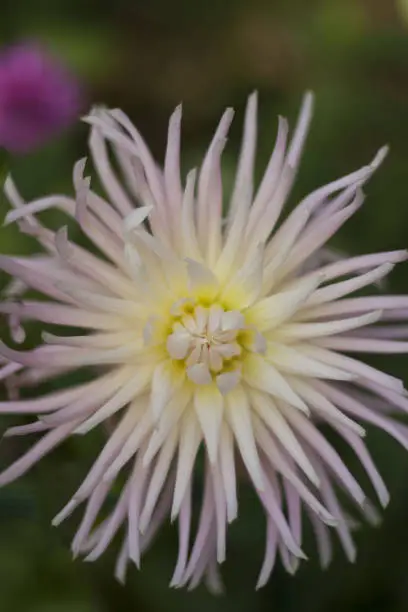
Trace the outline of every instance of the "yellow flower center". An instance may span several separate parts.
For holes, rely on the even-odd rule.
[[[166,347],[170,358],[183,363],[188,377],[192,382],[202,385],[215,381],[220,390],[224,393],[234,387],[240,380],[242,362],[248,352],[265,352],[265,340],[256,330],[246,324],[244,315],[238,310],[225,310],[221,304],[216,303],[206,306],[190,298],[186,298],[174,303],[171,308],[172,323],[166,341]]]

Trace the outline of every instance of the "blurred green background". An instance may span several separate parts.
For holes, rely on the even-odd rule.
[[[241,130],[241,120],[246,97],[254,88],[260,91],[259,172],[263,168],[274,142],[277,114],[287,115],[293,123],[304,89],[314,89],[317,98],[315,119],[292,202],[309,190],[367,163],[382,144],[390,143],[392,153],[367,189],[369,196],[364,207],[339,235],[334,244],[352,253],[399,248],[408,245],[408,0],[170,0],[1,0],[0,44],[32,39],[42,41],[77,73],[87,93],[86,106],[99,102],[123,108],[137,123],[159,160],[163,159],[167,119],[175,105],[184,101],[184,167],[195,166],[225,105],[236,106],[237,115],[225,156],[225,176],[232,177]],[[144,560],[141,573],[131,568],[125,588],[111,578],[115,550],[93,565],[70,560],[69,545],[77,518],[55,531],[49,521],[71,495],[89,466],[100,443],[97,433],[93,439],[71,440],[17,483],[0,491],[0,612],[170,612],[178,610],[241,612],[300,612],[407,612],[408,608],[408,455],[380,432],[369,431],[369,442],[376,460],[390,488],[393,499],[378,530],[366,527],[357,534],[359,553],[356,565],[349,565],[338,547],[334,564],[326,573],[319,570],[313,542],[306,547],[310,557],[293,579],[278,566],[269,585],[257,594],[253,589],[263,553],[264,527],[256,501],[244,492],[242,516],[232,528],[224,574],[228,594],[215,599],[201,587],[194,593],[172,591],[167,588],[176,551],[174,530],[164,531]],[[26,198],[63,190],[71,191],[71,165],[86,152],[86,127],[80,125],[34,153],[11,161],[13,174]],[[33,244],[10,229],[1,231],[1,251],[28,252]],[[29,445],[29,440],[10,440],[1,444],[0,464],[5,465]],[[387,370],[406,379],[407,359],[390,357],[379,362]],[[391,290],[408,291],[405,266],[391,277]],[[6,211],[5,201],[0,202],[2,218]],[[3,430],[11,420],[3,419]]]

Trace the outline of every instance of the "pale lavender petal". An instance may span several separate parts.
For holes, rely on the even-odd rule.
[[[263,587],[268,581],[274,567],[276,558],[278,538],[277,530],[274,521],[270,518],[268,518],[267,525],[265,554],[263,563],[256,587],[258,589]]]
[[[83,544],[87,539],[94,524],[101,508],[110,490],[111,484],[102,482],[101,484],[96,487],[88,501],[81,523],[72,542],[71,549],[75,557],[81,549]],[[56,525],[59,523],[58,516],[54,519],[53,524]]]
[[[332,469],[344,486],[345,488],[360,506],[365,500],[365,496],[360,486],[347,468],[338,454],[330,444],[325,439],[318,429],[301,414],[296,412],[292,407],[287,406],[285,410],[288,419],[296,430],[314,449],[323,461]]]
[[[211,474],[207,465],[204,487],[203,497],[197,532],[186,569],[182,579],[181,586],[189,581],[195,571],[199,561],[205,557],[204,554],[206,543],[210,540],[209,536],[214,518],[215,514],[215,509],[214,498],[212,489]]]
[[[177,587],[179,584],[185,571],[188,557],[188,550],[191,526],[192,502],[192,484],[190,479],[180,508],[179,519],[179,552],[176,565],[172,579],[171,578],[170,586]]]
[[[118,530],[123,523],[126,517],[128,504],[130,486],[128,481],[124,488],[114,509],[108,518],[99,536],[97,543],[85,559],[87,561],[94,561],[100,557],[109,545]]]
[[[23,456],[2,472],[0,474],[0,486],[3,486],[23,475],[38,461],[66,439],[70,435],[77,425],[77,421],[72,421],[50,431],[28,451]]]

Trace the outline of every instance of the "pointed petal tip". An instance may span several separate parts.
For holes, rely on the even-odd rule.
[[[145,206],[139,207],[135,209],[125,217],[124,222],[125,231],[129,232],[138,228],[148,217],[154,208],[153,205],[147,205]]]
[[[175,107],[175,108],[173,112],[170,117],[169,124],[169,128],[171,127],[172,128],[179,129],[182,117],[183,106],[181,102]]]
[[[7,227],[8,226],[14,221],[13,216],[13,214],[14,210],[10,210],[6,215],[3,221],[3,227]]]
[[[383,162],[385,158],[388,154],[390,149],[389,145],[384,145],[384,146],[380,148],[370,165],[372,166],[370,167],[376,168]]]
[[[258,92],[259,91],[255,90],[248,96],[247,103],[247,113],[254,114],[257,112],[258,100]]]
[[[139,531],[141,535],[144,535],[147,529],[150,518],[146,518],[146,514],[145,516],[143,512],[142,513],[139,523]]]
[[[120,574],[115,572],[114,576],[118,583],[123,586],[126,584],[126,577],[121,575]]]
[[[323,516],[323,514],[319,514],[319,518],[323,521],[325,525],[332,527],[337,527],[340,521],[327,511]]]
[[[312,108],[315,102],[315,95],[313,91],[311,90],[306,90],[303,96],[302,105],[304,107],[310,107],[310,111]]]
[[[102,112],[101,114],[101,109],[98,107],[94,107],[88,114],[82,115],[79,120],[91,126],[92,130],[93,133],[94,130],[98,130],[100,129],[100,125],[99,125],[97,120],[100,119]]]
[[[390,494],[387,490],[380,499],[381,506],[385,509],[389,504],[391,498]]]
[[[140,569],[141,563],[140,554],[135,554],[135,552],[133,550],[129,555],[129,559],[133,562],[138,570]]]
[[[87,161],[87,156],[84,156],[76,161],[74,164],[74,173],[76,169],[81,175],[81,178],[84,171]]]

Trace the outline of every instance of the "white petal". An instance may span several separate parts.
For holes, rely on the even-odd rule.
[[[142,223],[146,220],[153,208],[152,206],[145,206],[134,209],[124,220],[124,226],[125,232],[131,232],[138,228]]]
[[[256,225],[265,208],[272,197],[278,185],[280,176],[282,170],[286,149],[286,143],[289,129],[287,120],[283,117],[279,117],[278,130],[274,149],[260,185],[257,192],[249,215],[249,220],[245,229],[247,237],[253,234]]]
[[[237,369],[236,371],[219,374],[216,378],[216,383],[218,388],[222,395],[225,395],[237,386],[241,378],[241,370]]]
[[[182,203],[181,226],[182,250],[188,257],[192,258],[196,261],[202,261],[202,256],[198,242],[194,214],[194,210],[195,200],[194,193],[196,177],[196,170],[191,170],[187,176],[186,185]]]
[[[219,171],[220,159],[221,154],[226,142],[226,136],[234,114],[233,109],[229,108],[224,112],[204,159],[199,177],[198,188],[197,219],[197,229],[201,246],[207,245],[211,228],[211,219],[216,220],[218,228],[213,226],[217,233],[221,230],[219,226],[221,220],[222,194],[220,193],[221,183]]]
[[[237,516],[238,510],[238,506],[236,484],[236,478],[233,434],[228,424],[224,421],[221,428],[220,445],[220,468],[223,481],[226,500],[228,522],[232,522]]]
[[[325,464],[327,464],[336,475],[350,495],[361,507],[365,501],[365,495],[357,481],[348,469],[338,454],[316,427],[310,420],[306,419],[304,415],[295,410],[290,405],[282,406],[285,416],[293,427],[309,444],[321,458]],[[317,471],[318,463],[315,461],[315,470]]]
[[[179,534],[179,551],[176,566],[170,584],[171,587],[178,587],[185,571],[188,557],[188,552],[190,540],[192,506],[192,484],[190,480],[181,505],[179,517],[179,526],[178,530]]]
[[[221,325],[221,320],[224,312],[221,306],[216,304],[210,306],[208,317],[208,333],[213,334]]]
[[[220,563],[224,562],[226,554],[226,535],[227,521],[226,504],[222,479],[219,464],[217,463],[211,466],[211,470],[214,494],[216,513],[217,548],[217,562]]]
[[[238,208],[243,207],[248,210],[252,198],[254,165],[256,147],[257,125],[256,126],[258,100],[256,91],[248,97],[248,99],[245,116],[244,130],[238,168],[236,174],[235,182],[229,210],[230,210],[230,218],[233,219]]]
[[[270,364],[261,356],[254,354],[250,354],[245,359],[243,364],[242,375],[243,379],[248,385],[284,400],[306,414],[310,411],[307,406],[303,401],[293,390],[285,378]]]
[[[212,379],[210,371],[207,365],[203,363],[198,363],[193,365],[187,369],[187,375],[190,380],[195,383],[199,385],[206,385],[211,383]]]
[[[195,392],[194,397],[194,406],[200,425],[202,429],[207,448],[209,459],[212,464],[217,460],[220,430],[224,409],[224,403],[223,398],[219,390],[213,384],[208,386],[198,387]]]
[[[333,215],[328,219],[321,219],[312,224],[309,231],[305,231],[301,238],[295,246],[282,267],[278,276],[281,279],[291,273],[329,240],[338,230],[361,206],[364,200],[364,195],[359,189],[352,203]]]
[[[189,385],[183,385],[174,395],[169,402],[156,425],[148,443],[146,451],[143,458],[143,465],[147,466],[152,461],[174,427],[182,416],[185,410],[189,410],[189,404],[192,398],[192,391]]]
[[[272,399],[264,394],[251,390],[249,393],[250,401],[253,407],[276,438],[293,458],[309,479],[318,487],[319,482],[317,476],[307,456],[293,431]]]
[[[120,410],[132,400],[144,392],[151,377],[151,366],[147,366],[136,369],[133,378],[124,384],[122,388],[114,395],[88,419],[78,426],[74,433],[83,434],[88,432],[96,426]]]
[[[327,525],[334,526],[338,523],[336,520],[313,494],[304,482],[302,477],[298,475],[298,472],[291,462],[282,454],[270,433],[266,429],[260,419],[254,419],[254,427],[260,446],[270,461],[273,469],[281,473],[287,483],[291,483],[297,495],[299,495],[310,509]],[[320,483],[317,473],[315,482]]]
[[[245,319],[241,312],[236,310],[232,310],[223,313],[221,319],[221,331],[238,330],[244,328],[245,324]]]
[[[128,512],[128,527],[129,549],[129,556],[139,569],[140,565],[140,557],[141,555],[139,523],[141,508],[145,493],[146,483],[150,474],[150,469],[143,466],[143,454],[145,446],[142,446],[136,458],[130,481],[129,503]]]
[[[248,311],[248,315],[260,332],[274,328],[292,317],[297,311],[306,301],[309,296],[313,294],[317,287],[322,282],[324,277],[319,275],[314,275],[294,282],[292,286],[279,293],[274,294],[258,302]]]
[[[266,543],[264,560],[261,569],[256,586],[256,590],[262,588],[267,582],[275,564],[277,550],[278,536],[276,527],[273,521],[269,517],[267,525]]]
[[[364,437],[366,432],[362,426],[348,417],[326,398],[324,394],[320,393],[315,389],[313,384],[308,384],[307,382],[296,377],[292,377],[291,382],[294,389],[307,400],[309,406],[311,406],[312,411],[316,411],[319,416],[328,422],[333,421],[343,426],[348,430],[352,431],[361,437]]]
[[[256,488],[262,492],[264,483],[263,471],[260,463],[253,431],[252,427],[250,409],[248,399],[245,392],[241,387],[237,387],[225,396],[226,408],[226,416],[234,433],[243,461]]]
[[[350,279],[324,287],[318,290],[312,295],[308,299],[304,306],[305,308],[311,306],[319,305],[339,298],[349,294],[368,285],[376,282],[388,275],[394,267],[394,264],[390,263],[385,263],[370,271],[355,278]]]
[[[197,453],[202,437],[200,426],[193,412],[185,415],[180,426],[180,432],[177,468],[176,477],[171,515],[172,522],[178,514],[191,478]]]
[[[22,456],[0,473],[0,482],[2,486],[11,482],[27,472],[32,466],[69,436],[75,428],[75,422],[62,425],[48,432],[31,448]]]
[[[186,258],[187,272],[191,289],[204,289],[213,293],[218,291],[219,287],[217,279],[211,270],[203,264],[190,258]]]
[[[292,346],[270,342],[268,345],[268,350],[265,358],[269,361],[281,371],[302,376],[314,377],[326,379],[341,380],[352,380],[356,377],[345,371],[315,360],[310,356],[302,352],[302,345],[292,345]]]
[[[103,476],[104,481],[109,481],[113,480],[126,463],[134,456],[141,446],[146,437],[152,429],[153,425],[153,418],[147,406],[143,412],[143,406],[134,405],[136,406],[131,405],[130,409],[134,408],[141,411],[140,417],[130,434],[123,444],[113,461],[106,467]]]
[[[232,288],[235,284],[243,291],[243,299],[240,300],[240,308],[249,308],[259,297],[261,292],[262,286],[264,266],[264,256],[265,244],[260,242],[255,246],[254,251],[246,253],[245,262],[231,281]],[[228,295],[228,284],[225,291]]]
[[[399,394],[404,391],[404,385],[402,381],[360,361],[344,355],[310,344],[303,347],[302,351],[306,354],[310,355],[317,360],[339,368],[359,378],[366,379],[388,389],[395,391]]]
[[[191,345],[191,335],[187,332],[184,333],[175,331],[176,332],[168,336],[166,344],[167,349],[171,357],[176,360],[183,359],[187,356],[188,351]]]
[[[302,340],[311,338],[315,339],[322,337],[329,336],[365,326],[378,321],[381,317],[383,311],[374,311],[360,316],[326,322],[310,323],[294,323],[285,325],[279,328],[276,332],[276,338],[285,340],[289,340],[294,338]]]
[[[161,492],[173,458],[178,440],[179,434],[178,428],[176,426],[173,432],[169,435],[159,454],[157,462],[154,468],[146,495],[145,503],[140,518],[139,529],[142,534],[146,531],[153,513],[157,500]]]
[[[183,377],[181,373],[176,370],[170,360],[163,362],[155,368],[152,379],[152,383],[150,401],[150,409],[155,419],[158,420],[167,404],[175,392],[181,385],[183,381]]]
[[[314,100],[314,96],[312,92],[307,92],[304,96],[301,108],[291,143],[289,149],[287,157],[288,163],[294,167],[298,165],[302,152],[305,140],[309,130],[309,128],[313,113]]]
[[[171,207],[175,212],[179,212],[181,206],[182,196],[182,190],[180,176],[180,129],[182,113],[182,108],[180,104],[171,116],[169,123],[167,145],[164,167],[164,179],[167,198]]]
[[[212,346],[208,353],[209,362],[209,366],[212,372],[219,372],[222,370],[224,361],[222,356],[217,346]]]

